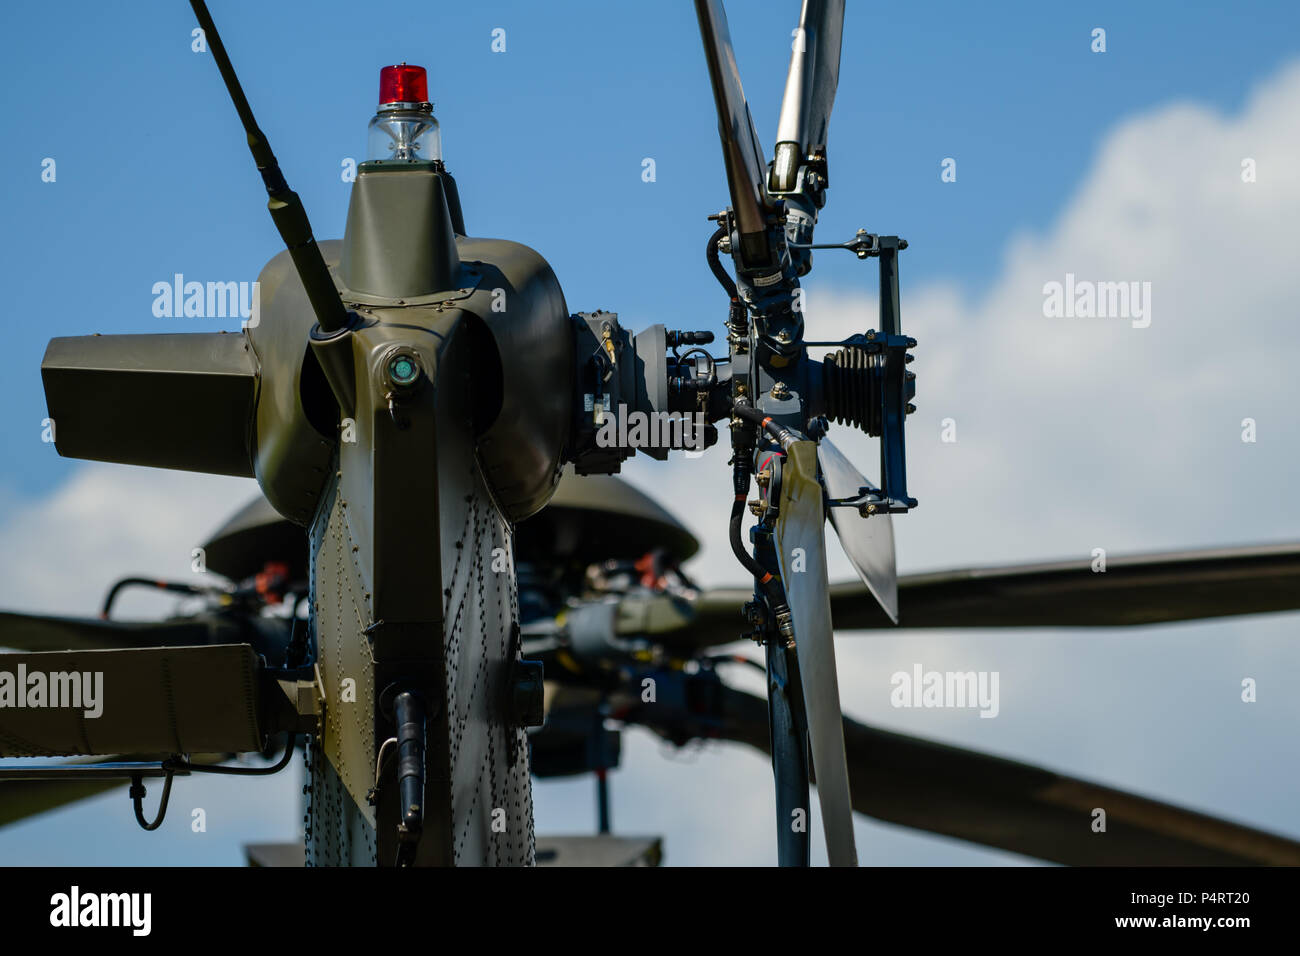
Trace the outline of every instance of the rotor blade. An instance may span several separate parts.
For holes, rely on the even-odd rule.
[[[817,777],[817,788],[829,861],[834,866],[856,866],[857,858],[852,824],[851,801],[836,670],[830,606],[827,589],[823,491],[817,476],[816,442],[799,441],[789,444],[781,471],[781,500],[774,536],[786,598],[792,615],[796,651],[808,727],[811,754]]]
[[[23,651],[90,650],[101,649],[176,646],[205,644],[240,633],[237,627],[210,616],[199,618],[164,621],[127,621],[5,612],[0,612],[0,647]]]
[[[950,571],[902,576],[899,580],[900,626],[923,628],[974,627],[1125,627],[1232,616],[1300,610],[1300,543],[1283,544],[1109,558],[1104,573],[1092,571],[1090,562],[1080,561]],[[753,596],[748,588],[720,588],[703,591],[693,603],[694,616],[676,632],[659,634],[657,638],[679,650],[704,648],[736,641],[745,628],[739,608]],[[872,593],[860,582],[844,582],[829,587],[833,621],[838,630],[893,627]]]
[[[850,508],[830,507],[830,520],[851,563],[863,582],[893,623],[898,623],[898,584],[895,560],[895,545],[891,519],[887,513],[863,518]],[[828,495],[831,499],[856,497],[863,487],[875,488],[828,438],[821,438],[818,454]]]
[[[0,783],[0,827],[91,797],[128,783],[128,780],[97,779],[6,781]],[[77,764],[121,760],[117,755],[89,761],[72,761]]]
[[[1128,626],[1300,609],[1300,544],[1285,544],[1110,558],[1103,571],[1094,571],[1091,560],[964,570],[905,576],[900,582],[901,625],[908,627],[1082,627]],[[859,584],[833,585],[831,598],[836,627],[845,629],[889,626]]]
[[[829,120],[838,83],[845,0],[804,0],[799,25],[792,46],[792,56],[778,126],[777,143],[795,143],[803,156],[825,149]]]
[[[76,778],[63,779],[0,780],[0,827],[50,811],[129,784],[129,778]],[[110,763],[159,762],[167,755],[111,755],[102,757],[71,760],[53,766],[84,766]],[[195,765],[208,765],[220,762],[230,756],[225,754],[190,754],[188,762]]]
[[[845,717],[844,726],[855,810],[878,819],[1066,865],[1300,865],[1300,842],[1291,839],[1018,762],[865,726]],[[720,736],[770,752],[766,704],[760,697],[723,687],[724,724]],[[1106,810],[1106,832],[1096,834],[1091,827],[1095,807]]]
[[[766,162],[744,94],[721,0],[696,0],[695,4],[715,101],[721,142],[731,201],[742,243],[742,261],[759,266],[769,259],[766,241],[767,202],[763,184]]]

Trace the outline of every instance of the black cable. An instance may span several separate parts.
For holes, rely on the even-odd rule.
[[[213,592],[213,588],[184,583],[171,582],[148,578],[138,577],[128,577],[119,580],[110,588],[100,613],[101,618],[108,619],[113,605],[121,591],[128,587],[137,586],[143,586],[171,592],[198,595]]]
[[[769,573],[752,555],[744,545],[742,534],[743,517],[747,491],[743,491],[736,494],[732,507],[729,526],[729,539],[733,552],[742,565],[757,579],[761,579]]]
[[[732,301],[738,298],[738,290],[735,282],[722,266],[719,255],[719,242],[729,234],[725,227],[720,226],[710,237],[706,246],[706,257],[709,267]]]
[[[792,431],[777,423],[761,411],[747,404],[741,404],[737,403],[732,406],[732,413],[746,421],[762,428],[784,449],[798,439]]]
[[[139,825],[146,831],[154,831],[161,825],[166,815],[173,779],[173,771],[168,769],[165,779],[163,791],[156,819],[151,823],[147,822],[144,816],[142,800],[147,793],[140,774],[133,775],[129,795],[132,799],[135,816]]]
[[[742,534],[743,515],[749,484],[749,468],[747,459],[742,461],[739,455],[733,465],[733,481],[735,492],[729,523],[729,539],[733,552],[742,565],[754,578],[765,594],[774,614],[786,609],[786,600],[780,579],[765,568],[749,551],[744,545]]]
[[[710,238],[706,246],[706,258],[712,272],[729,296],[729,312],[727,323],[729,334],[734,337],[742,338],[748,333],[748,318],[745,305],[740,299],[736,283],[722,265],[719,256],[719,243],[728,234],[725,227],[720,226]]]
[[[288,734],[285,749],[278,762],[272,766],[259,768],[233,767],[218,765],[197,765],[188,761],[169,758],[163,762],[163,769],[192,772],[249,776],[274,774],[285,768],[292,758],[295,748],[296,734]]]

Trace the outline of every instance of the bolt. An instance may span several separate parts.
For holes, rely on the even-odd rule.
[[[788,398],[790,394],[789,386],[783,382],[776,382],[771,388],[770,393],[772,398],[780,400]]]

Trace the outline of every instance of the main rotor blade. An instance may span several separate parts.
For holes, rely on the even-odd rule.
[[[1109,558],[1106,572],[1093,572],[1088,561],[1062,562],[905,575],[899,579],[900,626],[924,628],[973,627],[1125,627],[1232,616],[1300,610],[1300,543]],[[702,592],[694,603],[694,616],[676,632],[656,635],[677,650],[693,650],[733,642],[744,628],[739,608],[753,596],[749,589],[721,588]],[[830,586],[833,623],[838,630],[893,627],[872,593],[860,582],[845,582]]]
[[[1109,558],[1104,571],[1093,571],[1092,559],[994,568],[972,569],[905,576],[900,582],[901,625],[908,627],[1085,627],[1128,626],[1300,609],[1300,544],[1285,544]],[[889,626],[859,584],[833,585],[831,598],[836,627],[844,629]]]
[[[696,0],[695,4],[713,91],[723,154],[731,200],[742,242],[742,260],[759,265],[768,254],[765,237],[768,206],[763,184],[766,167],[766,161],[744,94],[721,0]]]
[[[830,606],[827,590],[823,490],[817,476],[817,449],[813,441],[799,441],[789,445],[781,472],[781,500],[774,536],[782,580],[793,621],[796,652],[807,718],[811,755],[817,778],[817,788],[829,861],[834,866],[857,866],[851,811],[851,801],[836,670]]]
[[[69,777],[65,779],[0,780],[0,827],[56,809],[129,784],[129,779]],[[102,764],[135,762],[154,763],[162,760],[167,754],[149,755],[118,755],[70,760],[56,766],[82,766]],[[195,765],[211,765],[227,759],[228,754],[190,754],[188,762]]]
[[[827,130],[838,83],[845,0],[804,0],[798,29],[792,47],[792,56],[778,126],[777,143],[795,143],[803,156],[824,149],[827,142]]]
[[[88,798],[126,784],[128,780],[96,779],[70,779],[66,780],[41,780],[19,781],[13,780],[0,782],[0,827],[56,809],[62,806]],[[70,761],[76,764],[118,761],[121,757],[113,756],[92,760]]]
[[[855,810],[878,819],[1066,865],[1237,865],[1300,865],[1300,841],[1273,834],[1015,761],[866,726],[845,717],[844,726]],[[770,752],[766,704],[760,697],[723,687],[724,726],[720,736]],[[1106,832],[1092,832],[1093,809],[1106,810]]]
[[[847,556],[863,582],[893,623],[898,623],[898,584],[892,523],[887,513],[864,518],[849,508],[831,507],[829,517]],[[855,498],[863,487],[874,487],[828,438],[821,438],[818,453],[828,495],[832,498]]]
[[[236,625],[211,616],[163,621],[126,621],[6,612],[0,612],[0,647],[23,651],[89,650],[103,649],[199,645],[229,640],[243,633]]]

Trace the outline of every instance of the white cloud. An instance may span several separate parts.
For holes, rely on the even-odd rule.
[[[71,466],[71,476],[45,498],[12,503],[0,524],[0,605],[10,610],[41,611],[94,616],[111,583],[127,574],[192,581],[191,549],[200,546],[233,512],[261,493],[253,480],[95,463]],[[146,605],[156,611],[164,606],[156,602]]]

